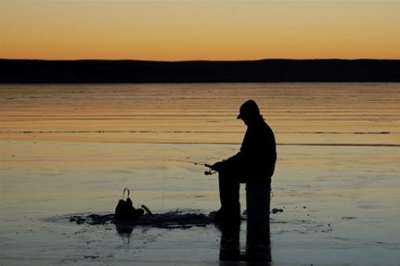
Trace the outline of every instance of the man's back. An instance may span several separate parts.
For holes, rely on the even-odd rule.
[[[243,160],[243,165],[248,173],[245,177],[241,178],[241,182],[262,182],[269,181],[273,174],[277,155],[276,154],[276,143],[274,134],[272,130],[264,120],[261,120],[253,124],[249,124],[240,149],[241,156]]]

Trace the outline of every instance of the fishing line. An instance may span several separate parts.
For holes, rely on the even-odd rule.
[[[212,166],[208,164],[195,162],[191,161],[184,160],[168,159],[165,161],[173,161],[187,163],[197,165],[203,166],[211,168]]]
[[[197,165],[202,166],[209,168],[209,170],[204,171],[204,175],[211,175],[216,173],[216,171],[212,169],[212,165],[207,164],[205,163],[201,163],[190,161],[184,160],[168,159],[165,161],[172,161],[185,163]]]

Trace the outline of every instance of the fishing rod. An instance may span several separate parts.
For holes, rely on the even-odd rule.
[[[172,160],[172,159],[169,161],[173,161],[187,163],[197,165],[203,166],[209,168],[209,170],[204,171],[204,174],[207,175],[211,175],[216,173],[216,172],[213,168],[212,170],[212,165],[201,163],[191,161],[183,160]]]

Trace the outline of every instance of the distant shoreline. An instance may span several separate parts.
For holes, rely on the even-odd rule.
[[[299,60],[285,59],[269,59],[249,61],[179,61],[175,62],[157,61],[122,60],[26,60],[0,59],[0,84],[7,84],[70,83],[87,83],[92,84],[103,83],[230,83],[307,82],[400,82],[400,60],[358,59],[354,60],[332,59]]]

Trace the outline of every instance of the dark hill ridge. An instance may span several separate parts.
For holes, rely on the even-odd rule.
[[[188,61],[170,62],[126,60],[73,60],[69,61],[21,60],[0,59],[0,83],[201,83],[224,82],[400,82],[400,60],[373,60],[369,59],[351,60],[328,59],[312,60],[270,59],[252,61]]]

